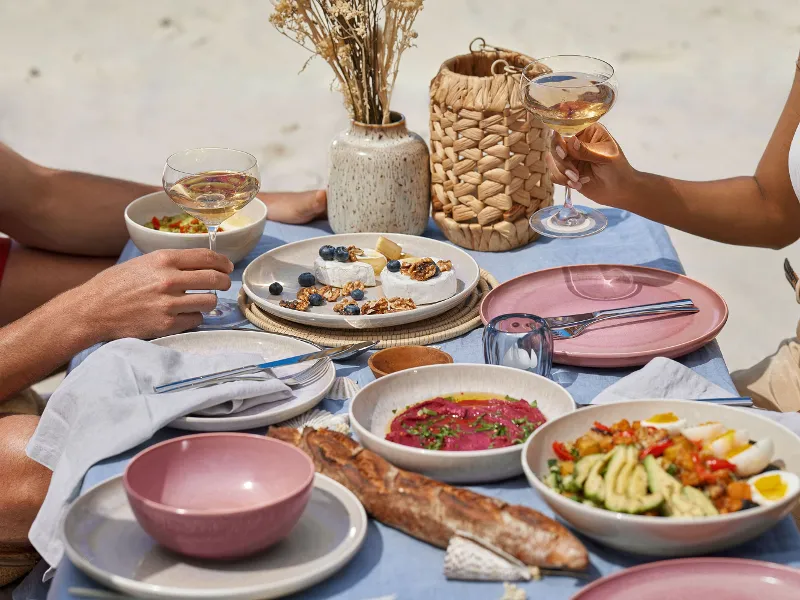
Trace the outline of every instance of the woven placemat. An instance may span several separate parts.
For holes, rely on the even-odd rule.
[[[244,291],[240,291],[238,300],[240,308],[250,322],[264,331],[297,337],[321,346],[333,347],[364,340],[379,340],[378,348],[408,345],[427,345],[451,339],[462,335],[482,325],[479,313],[480,302],[484,295],[499,283],[491,274],[481,269],[479,285],[462,305],[432,319],[427,319],[421,322],[386,328],[362,330],[338,329],[324,329],[317,326],[308,326],[288,321],[267,313],[248,299]]]

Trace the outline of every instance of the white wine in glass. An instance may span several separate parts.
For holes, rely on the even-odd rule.
[[[527,109],[568,140],[596,122],[611,109],[617,97],[617,87],[613,67],[602,60],[583,56],[564,55],[540,59],[524,68],[520,81],[522,102]],[[543,236],[572,238],[589,236],[602,231],[607,225],[607,219],[601,212],[587,207],[573,206],[571,198],[571,187],[565,186],[565,205],[545,208],[533,214],[530,220],[531,227]]]
[[[164,188],[169,197],[186,212],[205,224],[209,233],[209,248],[216,252],[216,236],[220,225],[249,203],[256,196],[260,187],[259,170],[256,158],[243,151],[220,148],[199,148],[175,153],[167,159],[162,179]],[[229,327],[247,321],[235,302],[217,298],[216,308],[204,315],[203,327]]]

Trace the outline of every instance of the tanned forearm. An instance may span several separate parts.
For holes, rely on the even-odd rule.
[[[25,246],[62,253],[90,256],[117,257],[129,238],[123,217],[126,206],[138,197],[160,189],[154,186],[82,173],[49,169],[35,164],[0,144],[0,230]]]
[[[99,341],[97,329],[91,325],[87,312],[80,309],[81,303],[74,289],[57,297],[20,319],[0,329],[0,379],[0,401],[44,378],[64,364],[75,354]]]
[[[647,218],[689,233],[724,243],[752,246],[780,248],[792,243],[800,236],[800,202],[791,196],[784,204],[772,203],[765,197],[763,188],[756,177],[743,177],[707,182],[690,182],[648,173],[639,172],[632,177],[617,206],[639,214]]]

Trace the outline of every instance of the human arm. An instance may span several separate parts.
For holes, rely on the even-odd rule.
[[[123,216],[126,206],[137,197],[163,189],[155,186],[84,173],[46,168],[30,161],[0,143],[0,230],[24,246],[61,253],[85,256],[117,257],[129,238]],[[269,207],[268,216],[270,220],[288,223],[305,223],[324,216],[326,207],[325,190],[313,190],[306,192],[263,193],[258,196]]]
[[[650,219],[695,235],[730,244],[779,248],[790,244],[800,238],[800,203],[791,185],[788,168],[788,155],[792,140],[800,122],[800,70],[797,70],[788,100],[754,175],[704,182],[683,181],[634,169],[606,130],[598,124],[588,128],[570,141],[554,135],[555,154],[547,157],[554,182],[564,185],[571,180],[570,186],[596,202],[628,210]]]
[[[84,284],[62,294],[0,330],[0,401],[41,379],[68,361],[72,356],[96,343],[127,337],[148,339],[180,332],[198,326],[202,320],[201,312],[207,312],[216,305],[216,296],[205,293],[184,293],[196,289],[225,290],[230,287],[229,273],[234,269],[228,258],[206,249],[157,251],[107,269]]]

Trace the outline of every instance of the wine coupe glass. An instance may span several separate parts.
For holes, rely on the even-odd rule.
[[[187,213],[204,223],[209,233],[209,248],[216,252],[216,236],[220,225],[249,203],[256,195],[260,188],[259,170],[256,158],[250,154],[242,151],[222,148],[198,148],[177,152],[167,159],[162,178],[164,189],[171,199]],[[229,327],[246,321],[235,302],[218,298],[216,307],[208,313],[204,313],[203,327]]]
[[[617,96],[617,84],[613,67],[600,59],[577,55],[560,55],[539,59],[524,68],[520,80],[520,88],[523,105],[552,129],[561,134],[569,144],[570,138],[596,122],[612,108]],[[553,206],[542,209],[533,214],[530,219],[530,227],[545,237],[564,238],[577,238],[596,234],[607,227],[607,219],[600,211],[584,206],[573,206],[570,187],[565,185],[565,201],[563,206]]]

